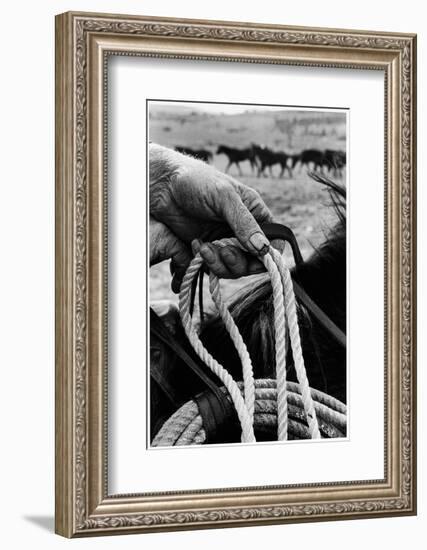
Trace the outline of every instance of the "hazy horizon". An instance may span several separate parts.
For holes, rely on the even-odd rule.
[[[342,112],[342,109],[314,107],[289,106],[285,105],[262,105],[237,103],[201,102],[158,100],[149,100],[149,104],[150,108],[155,107],[165,110],[171,110],[194,111],[210,114],[234,115],[259,111],[309,111]]]

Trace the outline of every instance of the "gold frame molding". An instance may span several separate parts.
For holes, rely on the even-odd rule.
[[[71,12],[56,16],[56,510],[56,532],[67,537],[312,521],[416,514],[416,332],[416,188],[416,35],[409,34],[305,28],[216,21],[203,21]],[[105,241],[105,76],[107,55],[133,55],[329,67],[364,68],[385,71],[386,260],[386,344],[385,381],[386,385],[385,474],[384,480],[326,484],[125,495],[108,495],[106,481],[106,370],[104,269],[106,260]]]

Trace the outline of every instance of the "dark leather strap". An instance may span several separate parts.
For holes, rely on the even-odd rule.
[[[342,347],[346,348],[346,335],[320,308],[294,279],[293,284],[295,295],[313,316]]]
[[[195,398],[198,407],[203,420],[203,426],[206,432],[206,443],[224,443],[237,442],[239,437],[239,430],[237,422],[237,417],[228,400],[225,399],[217,400],[216,396],[209,389],[204,392],[199,394]]]
[[[237,424],[235,411],[228,399],[215,382],[208,376],[197,362],[192,358],[168,329],[159,316],[150,308],[150,331],[181,359],[202,382],[207,388],[205,392],[200,393],[195,399],[198,405],[203,421],[203,426],[206,432],[206,443],[237,441],[236,428]],[[177,408],[183,404],[173,386],[168,382],[167,372],[161,372],[156,364],[150,366],[150,375],[157,383]]]

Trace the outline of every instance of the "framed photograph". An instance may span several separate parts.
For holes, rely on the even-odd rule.
[[[416,319],[416,188],[416,35],[69,12],[56,17],[56,533],[68,537],[406,515],[416,514]]]

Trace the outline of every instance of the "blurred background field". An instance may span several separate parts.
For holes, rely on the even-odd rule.
[[[266,146],[276,151],[283,151],[290,154],[300,153],[304,149],[330,149],[346,151],[346,116],[344,112],[330,111],[291,110],[280,108],[266,108],[246,106],[227,106],[191,103],[149,102],[149,140],[171,148],[178,146],[209,150],[213,155],[212,164],[218,169],[224,172],[228,161],[225,155],[215,155],[219,144],[242,149],[254,144]],[[280,178],[280,166],[273,167],[273,176],[259,177],[251,171],[249,161],[241,162],[242,177],[235,166],[231,167],[229,174],[257,190],[271,211],[276,222],[289,226],[295,232],[304,260],[324,240],[326,231],[335,223],[335,215],[330,205],[329,195],[323,186],[311,179],[305,167],[296,166],[291,178],[287,172]],[[168,262],[150,268],[150,300],[169,299],[177,301],[177,296],[170,291],[171,279]],[[221,281],[223,293],[228,297],[245,283],[254,277],[236,281]],[[345,176],[345,169],[343,175],[333,177],[340,184]],[[287,250],[287,258],[292,264],[292,257]]]

